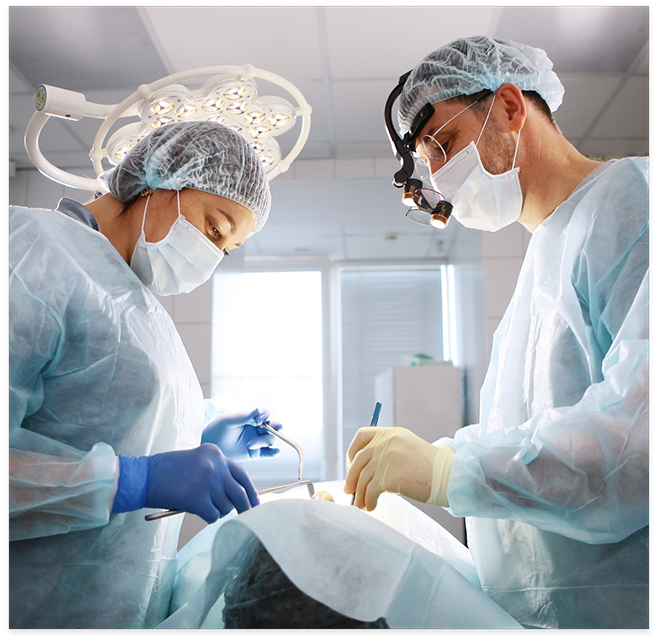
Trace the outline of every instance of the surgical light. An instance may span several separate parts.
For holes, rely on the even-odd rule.
[[[159,100],[150,105],[149,109],[153,114],[158,116],[166,114],[173,110],[174,107],[174,103],[168,100]]]
[[[229,100],[237,100],[244,97],[248,92],[248,88],[244,86],[238,86],[236,87],[232,87],[226,90],[224,93],[225,98]]]
[[[244,115],[244,121],[248,124],[253,124],[251,125],[262,123],[265,119],[265,113],[261,111],[253,111]]]
[[[169,118],[169,117],[164,116],[155,119],[151,121],[151,127],[154,129],[174,122],[173,118]]]
[[[260,139],[268,136],[271,132],[269,128],[258,126],[260,127],[254,127],[249,130],[249,134],[252,138],[256,139]]]
[[[158,128],[172,123],[195,120],[209,120],[228,126],[246,139],[261,159],[269,179],[286,170],[298,155],[307,140],[310,121],[311,108],[294,85],[272,73],[245,65],[206,67],[170,75],[149,85],[142,85],[118,105],[103,105],[87,102],[83,94],[43,85],[37,91],[36,111],[26,129],[25,144],[30,159],[44,175],[66,186],[97,192],[102,190],[97,180],[62,171],[47,161],[39,149],[38,140],[42,128],[51,116],[79,120],[84,116],[103,119],[89,154],[97,176],[104,171],[103,159],[115,166],[137,142]],[[279,96],[260,96],[256,79],[262,79],[285,89],[296,100],[297,106]],[[299,119],[301,126],[297,140],[286,157],[282,157],[281,148],[274,138],[291,130]],[[118,118],[138,118],[113,133],[104,148],[105,139]],[[182,82],[208,76],[201,90],[189,90]]]
[[[225,103],[224,99],[211,97],[206,100],[202,105],[202,109],[205,111],[212,112],[218,111],[223,108]]]
[[[241,102],[232,104],[228,106],[226,111],[232,115],[238,115],[242,114],[247,111],[250,105],[246,100]]]
[[[276,127],[281,127],[285,125],[289,122],[290,118],[287,114],[278,113],[268,118],[268,122],[271,126]]]
[[[197,106],[193,104],[188,103],[180,106],[176,109],[176,115],[181,118],[187,118],[195,114],[197,110]]]

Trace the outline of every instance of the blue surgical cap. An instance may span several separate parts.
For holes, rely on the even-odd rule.
[[[263,228],[268,216],[271,202],[269,182],[264,168],[256,153],[242,136],[227,127],[211,121],[193,121],[162,126],[136,144],[115,168],[101,174],[98,179],[103,187],[122,202],[129,202],[147,188],[171,190],[196,189],[224,197],[244,206],[253,213],[256,223],[255,232]]]
[[[543,98],[552,112],[556,111],[562,101],[564,89],[556,74],[552,70],[553,65],[543,50],[514,42],[495,39],[485,36],[475,36],[456,40],[426,56],[413,70],[406,82],[400,98],[399,123],[402,133],[409,131],[414,118],[426,103],[434,104],[458,96],[475,94],[483,90],[496,91],[502,84],[510,82],[523,91],[535,91]]]

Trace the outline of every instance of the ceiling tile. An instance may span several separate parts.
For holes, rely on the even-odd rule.
[[[649,132],[649,77],[637,77],[631,77],[620,92],[616,94],[612,102],[590,134],[594,137],[607,137],[618,138],[622,137],[637,138],[648,138]]]
[[[641,138],[636,140],[629,138],[614,139],[598,138],[588,138],[578,147],[581,153],[595,157],[608,158],[623,158],[629,156],[648,156],[650,151],[649,139],[645,138]]]
[[[431,236],[407,236],[401,235],[393,240],[388,240],[383,236],[347,236],[345,240],[347,248],[346,258],[352,260],[358,259],[365,260],[373,260],[380,259],[389,260],[402,259],[425,258],[430,251]]]
[[[362,178],[375,178],[375,167],[373,158],[365,159],[337,159],[335,162],[335,176],[339,179]]]
[[[359,141],[361,142],[340,142],[335,145],[335,154],[337,159],[376,159],[387,159],[392,156],[390,143],[386,142],[386,137],[384,133],[381,141],[369,142]]]
[[[262,255],[300,255],[304,256],[315,255],[328,255],[340,257],[344,254],[344,248],[342,235],[321,235],[316,233],[306,234],[290,234],[286,236],[269,237],[263,236],[259,235],[245,243],[245,252],[247,256]]]
[[[649,33],[649,7],[596,6],[592,7],[555,6],[551,7],[524,7],[514,6],[503,8],[495,35],[499,38],[508,39],[544,49],[553,63],[556,73],[599,72],[623,72],[627,71],[648,39]]]
[[[394,234],[398,236],[419,236],[424,237],[433,232],[435,232],[443,236],[451,236],[455,233],[447,229],[439,231],[439,230],[414,223],[405,218],[406,208],[400,205],[399,215],[397,220],[393,223],[372,225],[352,224],[344,226],[343,230],[346,235],[351,237],[364,236],[370,236],[374,234],[383,236],[389,234]]]
[[[20,6],[9,8],[9,56],[18,69],[35,87],[43,83],[74,90],[132,85],[153,81],[166,75],[166,70],[157,52],[144,32],[143,24],[134,7],[108,7],[80,6],[74,7]]]
[[[256,67],[282,75],[293,83],[300,80],[317,80],[322,78],[317,12],[313,7],[165,7],[146,7],[143,11],[154,28],[153,34],[158,38],[158,49],[167,56],[172,72],[213,65],[236,65],[251,64]],[[191,34],[188,43],[181,42],[181,33]]]
[[[562,105],[558,109],[555,114],[556,121],[565,136],[573,142],[585,134],[592,125],[604,105],[608,102],[620,83],[623,77],[616,74],[562,74],[560,78],[565,89],[565,93]]]
[[[13,69],[11,63],[9,66],[9,95],[24,93],[34,95],[35,89],[20,73]]]
[[[644,47],[638,56],[631,70],[633,74],[640,75],[649,75],[649,61],[650,57],[649,50],[649,41],[647,41]]]
[[[483,7],[404,7],[325,7],[327,36],[329,44],[329,61],[332,80],[365,79],[397,79],[432,51],[456,38],[477,33],[491,33],[497,21],[499,9]],[[421,33],[427,33],[422,37],[412,37]]]
[[[334,109],[337,116],[335,128],[337,142],[381,142],[389,144],[385,128],[383,112],[387,97],[395,86],[396,80],[365,80],[363,81],[337,81],[332,83],[332,90]]]

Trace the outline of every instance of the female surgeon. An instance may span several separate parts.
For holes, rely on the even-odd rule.
[[[98,177],[108,193],[84,206],[65,197],[56,211],[10,207],[9,351],[10,527],[10,628],[138,628],[155,626],[167,616],[182,515],[146,522],[142,508],[162,508],[194,513],[211,523],[236,508],[239,513],[258,504],[258,494],[246,472],[232,460],[274,456],[273,437],[257,426],[270,415],[266,409],[240,415],[220,415],[207,422],[202,390],[174,324],[152,293],[170,295],[190,291],[208,280],[223,257],[264,226],[270,207],[269,185],[262,164],[247,142],[232,130],[211,121],[166,125],[138,143],[117,167]]]

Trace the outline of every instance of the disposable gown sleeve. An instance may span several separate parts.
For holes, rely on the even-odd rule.
[[[453,438],[440,438],[436,444],[447,444],[455,449],[447,494],[453,515],[485,517],[519,521],[590,544],[618,542],[648,524],[649,449],[648,444],[648,328],[649,282],[646,274],[623,323],[603,361],[603,380],[590,386],[580,401],[571,407],[553,408],[535,415],[522,425],[485,433],[479,424],[460,429]]]
[[[51,362],[57,358],[62,334],[62,324],[56,314],[29,292],[16,272],[12,270],[10,276],[9,317],[9,532],[10,540],[35,538],[102,526],[109,522],[111,502],[118,469],[117,458],[111,446],[103,443],[96,444],[90,452],[85,452],[22,427],[25,418],[39,410],[44,400],[43,376]]]

